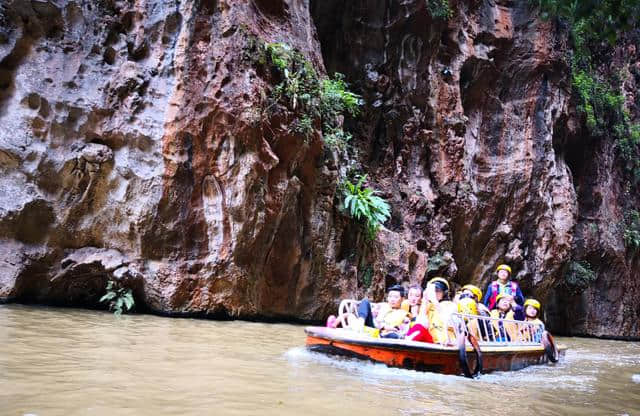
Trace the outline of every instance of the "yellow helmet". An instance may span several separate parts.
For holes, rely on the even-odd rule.
[[[502,264],[498,266],[496,270],[496,273],[500,271],[500,270],[504,270],[508,272],[510,276],[512,274],[512,270],[510,266],[505,264]]]
[[[477,305],[475,301],[473,299],[469,298],[464,298],[459,301],[457,306],[458,308],[458,312],[464,314],[472,315],[476,315],[478,314]]]
[[[482,298],[482,293],[481,289],[476,286],[471,284],[468,284],[462,287],[463,292],[464,290],[468,290],[472,292],[473,294],[477,299],[479,302]]]
[[[447,290],[451,289],[447,280],[441,277],[434,277],[427,283],[430,284],[440,282],[445,285]]]
[[[508,298],[513,299],[513,296],[509,294],[505,293],[501,293],[497,295],[496,300],[496,304],[503,298]]]
[[[531,306],[538,310],[538,312],[540,311],[541,307],[541,306],[540,302],[534,299],[527,299],[524,303],[524,307],[529,306]]]

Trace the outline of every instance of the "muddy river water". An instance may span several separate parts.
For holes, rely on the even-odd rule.
[[[105,312],[10,305],[2,305],[0,309],[0,415],[327,415],[572,415],[640,415],[640,343],[576,338],[558,338],[570,347],[564,360],[555,365],[531,367],[515,372],[484,375],[476,380],[396,369],[351,359],[330,357],[305,350],[303,327],[293,325],[164,318],[147,315],[115,316]]]

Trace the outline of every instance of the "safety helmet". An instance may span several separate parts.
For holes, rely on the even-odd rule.
[[[531,306],[538,310],[538,312],[540,312],[541,306],[540,302],[534,299],[528,299],[524,302],[524,306],[526,309],[526,306]]]
[[[400,293],[401,297],[405,297],[405,290],[403,286],[401,285],[397,284],[392,286],[387,289],[387,293],[388,293],[392,291],[397,291]]]
[[[459,313],[471,315],[477,315],[478,313],[477,305],[475,301],[473,299],[469,298],[462,298],[464,299],[460,299],[457,305]]]
[[[479,302],[482,298],[482,293],[481,289],[476,286],[471,284],[468,284],[464,286],[463,285],[462,290],[470,290]]]
[[[496,304],[503,298],[509,298],[513,299],[513,296],[509,294],[505,293],[501,293],[497,295],[496,300]]]
[[[449,284],[447,280],[441,277],[436,277],[432,279],[427,283],[432,284],[433,284],[438,288],[444,291],[448,291],[449,289]]]
[[[508,272],[510,276],[512,274],[512,270],[510,266],[505,264],[502,264],[497,267],[496,272],[497,274],[500,270],[504,270]]]

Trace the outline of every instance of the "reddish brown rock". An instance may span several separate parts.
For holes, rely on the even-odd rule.
[[[204,1],[47,1],[11,0],[0,6],[0,296],[5,300],[96,306],[108,279],[119,280],[133,289],[138,306],[160,313],[291,319],[324,319],[343,296],[381,296],[386,285],[396,282],[420,283],[440,272],[458,283],[487,284],[497,263],[508,260],[525,290],[558,306],[549,317],[559,329],[590,334],[638,336],[636,291],[637,259],[628,263],[619,235],[613,232],[597,242],[586,240],[581,213],[594,211],[602,223],[620,218],[619,205],[596,202],[585,209],[591,191],[620,199],[623,191],[609,184],[623,181],[614,171],[614,148],[584,147],[585,157],[593,157],[594,171],[573,163],[580,127],[572,112],[566,55],[566,32],[540,20],[526,2],[450,2],[455,12],[449,21],[431,19],[426,1],[313,1],[309,3],[286,0]],[[311,61],[319,73],[341,71],[366,101],[362,117],[344,121],[354,136],[350,165],[359,168],[390,202],[394,213],[374,242],[367,242],[359,226],[340,212],[338,180],[346,172],[345,157],[324,146],[318,129],[308,140],[290,131],[294,114],[284,107],[271,114],[262,111],[276,77],[252,56],[251,39],[289,43]],[[598,280],[577,299],[564,299],[563,272],[571,258],[592,257],[604,246],[612,259],[598,268]],[[574,310],[594,325],[561,323]],[[605,300],[624,292],[620,306],[610,306]],[[624,273],[619,283],[614,270]]]

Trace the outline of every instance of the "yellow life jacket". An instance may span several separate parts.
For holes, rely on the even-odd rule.
[[[373,328],[366,326],[363,327],[363,332],[368,335],[374,338],[379,338],[380,336],[380,330],[376,328]]]
[[[499,338],[508,335],[511,341],[516,341],[519,339],[518,335],[517,326],[515,323],[507,322],[502,322],[503,330],[500,329],[500,321],[492,321],[492,325],[494,329],[495,336]],[[509,320],[514,320],[514,312],[510,310],[503,317],[501,311],[495,309],[490,312],[490,316],[493,318],[497,318]]]
[[[388,303],[384,303],[381,307],[378,313],[377,320],[382,323],[386,326],[396,327],[400,327],[409,314],[407,310],[401,308],[397,309],[393,309]]]
[[[539,342],[541,335],[541,329],[544,324],[539,318],[531,319],[526,318],[524,322],[536,325],[540,325],[540,327],[534,328],[524,324],[521,330],[521,335],[522,341],[529,342]]]
[[[418,313],[416,311],[415,315],[411,310],[411,305],[409,301],[410,300],[405,299],[402,303],[400,308],[407,311],[410,318],[413,319],[417,316]],[[421,304],[419,304],[415,306],[417,306],[419,311],[420,305]]]
[[[426,315],[429,325],[429,331],[435,343],[439,343],[444,344],[451,340],[451,341],[455,341],[455,333],[453,328],[448,326],[448,322],[444,321],[448,318],[448,314],[443,315],[433,303],[428,303],[425,308],[423,304],[420,309],[420,314]],[[454,311],[457,307],[452,301],[444,301],[439,304],[440,310],[449,310]]]

